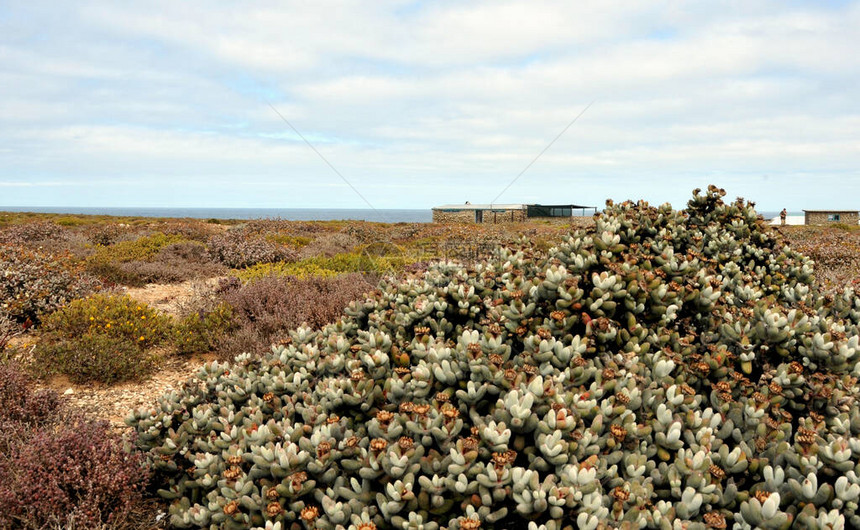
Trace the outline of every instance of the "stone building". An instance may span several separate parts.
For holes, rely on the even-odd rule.
[[[443,205],[432,208],[433,223],[484,223],[495,224],[517,222],[524,222],[528,220],[570,220],[576,212],[584,215],[587,210],[596,211],[596,207],[591,207],[571,204],[563,205],[512,204],[467,204]]]
[[[822,225],[838,223],[840,224],[857,225],[860,218],[857,210],[803,210],[805,215],[805,225]]]

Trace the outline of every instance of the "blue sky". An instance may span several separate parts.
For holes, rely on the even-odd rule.
[[[267,106],[269,101],[377,208],[426,208],[440,203],[489,202],[590,102],[594,105],[498,201],[503,202],[570,202],[602,205],[605,199],[640,199],[683,206],[692,189],[712,183],[757,202],[759,209],[860,208],[860,31],[860,2],[507,2],[361,2],[39,2],[0,2],[0,206],[365,207],[365,203]]]

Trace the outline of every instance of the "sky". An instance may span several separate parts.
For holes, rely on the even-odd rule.
[[[607,200],[641,199],[683,207],[693,188],[714,184],[755,202],[761,211],[860,207],[860,2],[729,1],[725,2],[411,1],[220,2],[199,0],[151,2],[5,0],[0,3],[0,206],[113,206],[316,208],[424,208],[447,203],[574,203],[600,206]],[[278,111],[313,147],[309,147],[274,110]]]

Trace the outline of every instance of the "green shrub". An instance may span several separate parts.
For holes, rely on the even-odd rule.
[[[235,270],[231,273],[244,281],[254,281],[271,275],[282,276],[293,276],[299,278],[321,277],[325,278],[332,277],[345,273],[357,273],[385,274],[401,271],[413,261],[404,256],[378,256],[363,252],[351,252],[334,255],[330,257],[320,256],[307,258],[300,261],[288,263],[287,262],[261,263],[242,270]]]
[[[266,241],[280,245],[292,247],[298,249],[308,245],[312,240],[312,238],[303,236],[297,236],[289,234],[276,233],[265,236]]]
[[[227,333],[235,329],[234,313],[231,307],[222,302],[209,311],[203,310],[189,314],[178,321],[173,330],[173,342],[178,353],[184,354],[208,352],[214,350],[219,340]]]
[[[97,295],[86,299],[76,300],[44,319],[42,335],[35,352],[37,372],[46,375],[57,373],[66,375],[75,382],[94,381],[109,383],[140,377],[150,372],[156,364],[157,357],[149,353],[149,349],[164,342],[170,331],[170,320],[145,304],[139,303],[126,296]]]
[[[155,257],[162,248],[168,245],[180,242],[184,240],[183,236],[175,234],[169,235],[157,233],[150,236],[144,236],[131,241],[123,241],[107,246],[99,246],[94,254],[88,258],[87,264],[121,263],[133,261],[148,261]]]
[[[151,262],[163,248],[185,241],[181,235],[168,235],[161,233],[157,233],[150,236],[145,236],[129,241],[122,241],[106,246],[98,246],[93,254],[87,258],[86,263],[87,270],[92,274],[109,283],[131,286],[142,286],[147,282],[148,276],[135,268],[124,267],[123,264],[134,262]]]
[[[89,333],[73,339],[40,342],[36,349],[37,373],[44,375],[63,374],[75,383],[97,382],[111,384],[128,380],[141,379],[152,372],[157,365],[158,357],[126,340],[105,335]]]
[[[337,271],[324,268],[319,265],[314,261],[310,260],[302,260],[302,261],[291,263],[280,262],[270,263],[260,263],[244,269],[232,270],[231,274],[245,282],[250,282],[255,281],[272,276],[279,276],[283,277],[290,276],[303,279],[312,277],[319,278],[330,278],[338,275]]]

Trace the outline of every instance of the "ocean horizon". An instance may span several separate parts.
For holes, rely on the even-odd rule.
[[[319,208],[213,208],[191,207],[20,207],[0,206],[0,212],[25,213],[23,212],[61,214],[100,215],[123,217],[147,217],[207,219],[230,220],[277,219],[293,221],[318,221],[351,220],[390,223],[432,223],[432,209],[341,209]],[[772,219],[778,216],[780,212],[763,211],[758,213],[766,219]],[[802,216],[803,212],[788,212],[789,216]]]
[[[174,218],[215,219],[223,220],[234,219],[242,220],[265,219],[276,219],[298,221],[356,220],[387,223],[408,222],[428,223],[432,221],[432,213],[430,209],[375,209],[281,208],[214,208],[192,207],[6,207],[0,206],[0,211],[20,213],[25,212],[59,214],[103,215],[123,217],[151,217]]]

